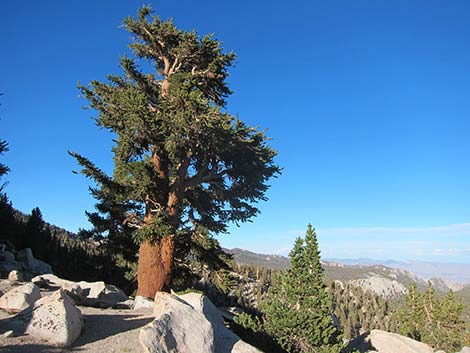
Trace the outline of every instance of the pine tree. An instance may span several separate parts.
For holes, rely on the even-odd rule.
[[[185,243],[178,242],[175,251],[175,256],[174,277],[177,282],[176,289],[186,289],[194,286],[194,281],[206,283],[209,283],[217,288],[221,294],[226,294],[231,290],[235,288],[238,284],[232,274],[232,265],[233,259],[232,255],[225,253],[217,239],[210,235],[207,230],[203,228],[199,228],[194,231]]]
[[[16,211],[13,206],[6,193],[0,192],[0,222],[1,226],[0,233],[0,238],[10,241],[18,250],[24,247],[25,228],[23,223],[17,220],[15,215]]]
[[[199,226],[212,233],[226,232],[229,221],[238,223],[247,221],[259,212],[255,205],[257,201],[264,200],[268,180],[281,171],[273,162],[276,152],[267,146],[264,133],[246,125],[225,111],[225,100],[231,93],[226,82],[229,68],[235,58],[234,53],[223,53],[220,43],[209,35],[200,38],[195,31],[187,32],[179,29],[170,21],[163,21],[153,14],[149,6],[139,9],[137,20],[130,17],[124,20],[124,26],[134,37],[131,47],[137,60],[150,62],[157,72],[145,73],[140,71],[136,60],[126,57],[120,59],[124,76],[109,75],[108,82],[92,81],[90,87],[79,86],[91,107],[98,112],[97,125],[110,131],[116,136],[114,152],[114,171],[112,177],[106,174],[85,157],[71,152],[83,168],[82,172],[98,184],[93,193],[100,203],[104,201],[110,204],[97,210],[103,221],[113,220],[112,210],[117,210],[119,225],[134,229],[132,236],[139,242],[138,294],[152,298],[156,291],[170,288],[176,243],[185,241]]]
[[[24,225],[15,218],[15,211],[7,195],[4,191],[7,182],[0,183],[0,222],[1,226],[0,233],[0,238],[10,241],[15,247],[20,248],[23,246],[24,236]],[[8,151],[8,143],[4,140],[0,140],[0,156]],[[0,178],[9,172],[11,168],[0,162]]]
[[[465,307],[463,304],[456,299],[453,291],[450,289],[446,296],[439,305],[437,313],[437,329],[435,333],[438,343],[438,347],[446,351],[457,351],[470,340],[470,334],[466,329],[466,324],[462,317],[462,313]]]
[[[437,311],[440,305],[436,296],[436,293],[430,281],[428,287],[424,293],[420,296],[419,305],[422,307],[423,321],[418,327],[422,328],[421,329],[420,335],[423,342],[431,344],[432,347],[437,347],[439,341],[436,332],[439,328],[438,323]]]
[[[326,290],[324,271],[321,265],[320,256],[315,230],[309,224],[305,239],[299,238],[295,242],[294,247],[290,253],[291,268],[284,273],[280,275],[275,285],[270,288],[266,301],[262,304],[262,310],[264,317],[264,325],[267,332],[277,338],[282,347],[290,352],[326,352],[331,353],[340,352],[342,348],[340,331],[334,324],[331,310],[332,306],[330,298]]]
[[[2,155],[6,152],[8,151],[8,145],[6,141],[4,140],[0,140],[0,155]],[[9,167],[2,163],[0,163],[0,177],[1,177],[9,172]],[[0,193],[4,191],[3,190],[6,185],[6,183],[4,183],[0,185]]]
[[[40,259],[44,259],[44,255],[46,254],[46,247],[49,241],[47,232],[41,211],[37,206],[32,211],[26,223],[25,246],[31,248],[32,252]]]
[[[414,283],[409,286],[407,295],[405,299],[405,303],[403,307],[398,308],[395,315],[397,319],[396,320],[399,324],[399,333],[403,335],[419,341],[421,340],[422,329],[422,324],[424,320],[424,314],[423,309],[420,303],[420,297],[417,291],[416,283],[415,285]]]
[[[410,286],[404,305],[397,310],[393,325],[398,327],[399,333],[428,344],[435,349],[441,349],[447,351],[455,351],[460,349],[469,339],[465,323],[462,317],[464,305],[455,298],[453,291],[449,291],[446,297],[441,300],[437,297],[436,292],[430,282],[427,289],[423,294],[418,292],[415,285]]]
[[[118,186],[113,182],[109,183],[103,183],[100,188],[90,188],[90,192],[98,201],[95,206],[96,212],[85,212],[89,220],[95,227],[90,231],[82,231],[82,235],[97,239],[103,238],[103,234],[106,234],[106,249],[108,256],[121,259],[126,262],[133,263],[137,261],[137,255],[138,247],[132,236],[134,230],[130,225],[134,212],[137,207],[135,203],[127,201]]]

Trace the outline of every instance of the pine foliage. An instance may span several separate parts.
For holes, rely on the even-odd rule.
[[[187,258],[192,245],[199,246],[193,237],[201,231],[214,234],[227,232],[228,222],[238,223],[247,221],[258,214],[257,202],[265,199],[269,179],[279,173],[281,169],[273,162],[277,152],[268,146],[265,133],[247,125],[227,112],[225,102],[231,92],[226,81],[229,69],[235,58],[234,52],[225,53],[220,42],[209,35],[201,37],[194,31],[185,31],[177,28],[172,21],[159,19],[148,5],[139,10],[136,18],[130,17],[124,20],[123,27],[134,37],[130,47],[134,54],[132,58],[125,56],[120,59],[123,75],[107,75],[107,81],[93,81],[87,86],[78,86],[83,95],[89,102],[89,107],[99,113],[95,119],[97,125],[115,135],[113,151],[114,169],[112,175],[108,175],[87,158],[75,152],[70,152],[81,167],[81,172],[96,183],[90,192],[97,200],[96,211],[87,214],[94,227],[92,234],[108,237],[112,250],[130,261],[136,252],[136,245],[144,241],[156,243],[163,237],[172,237],[182,262]],[[154,69],[147,73],[138,68],[141,63]]]
[[[405,301],[404,305],[397,310],[395,318],[399,333],[428,344],[435,349],[441,349],[447,351],[456,351],[469,344],[470,339],[462,313],[464,309],[464,305],[456,299],[451,289],[442,300],[438,297],[431,283],[429,283],[427,290],[423,293],[418,292],[415,285],[410,285]]]
[[[388,298],[384,298],[370,291],[365,291],[360,287],[347,283],[331,281],[328,285],[328,289],[331,295],[334,313],[344,334],[344,338],[352,339],[364,333],[373,329],[378,329],[388,331],[394,331],[395,329],[391,314],[397,303]]]
[[[6,141],[4,140],[0,140],[0,155],[2,155],[6,152],[8,151],[8,145]],[[0,177],[1,177],[9,172],[9,167],[2,163],[0,163]],[[2,192],[6,184],[4,182],[1,186],[0,184],[0,192]]]
[[[265,331],[277,338],[282,347],[289,352],[323,352],[333,353],[342,351],[341,333],[334,323],[331,308],[331,301],[324,282],[324,271],[321,265],[320,256],[315,230],[309,224],[305,238],[298,238],[289,256],[291,261],[291,268],[277,278],[276,284],[270,288],[267,298],[262,307]]]
[[[97,188],[91,191],[100,202],[92,218],[112,220],[111,205],[119,210],[119,222],[135,229],[138,240],[155,240],[164,235],[187,234],[187,229],[199,226],[216,233],[227,231],[227,222],[244,222],[259,213],[253,202],[264,199],[268,179],[278,173],[279,169],[273,162],[276,152],[267,146],[264,133],[246,125],[225,111],[225,100],[231,92],[226,82],[229,68],[235,58],[234,53],[224,53],[220,43],[210,35],[200,38],[195,31],[187,32],[179,29],[170,21],[161,21],[149,7],[139,9],[137,19],[130,17],[124,20],[124,26],[135,38],[130,46],[136,58],[121,57],[122,76],[110,75],[107,82],[94,81],[88,86],[80,86],[80,90],[90,103],[90,107],[98,112],[96,122],[99,127],[109,130],[116,136],[114,149],[114,171],[112,176],[108,176],[88,159],[75,153],[71,153],[82,167],[82,173],[96,182]],[[147,61],[154,67],[155,72],[147,73],[140,71],[136,60]],[[111,203],[105,207],[100,207],[104,203]]]

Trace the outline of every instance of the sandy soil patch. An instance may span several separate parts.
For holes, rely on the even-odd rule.
[[[0,352],[5,353],[54,353],[65,352],[98,353],[104,352],[109,353],[141,353],[142,349],[139,342],[139,329],[153,320],[152,309],[126,310],[102,309],[87,307],[79,307],[84,317],[85,322],[85,326],[84,330],[72,347],[66,349],[54,347],[36,339],[28,335],[21,334],[22,325],[13,319],[13,316],[0,310]],[[18,335],[15,337],[4,338],[3,334],[12,329],[16,331]]]

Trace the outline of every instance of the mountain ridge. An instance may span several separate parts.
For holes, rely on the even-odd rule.
[[[415,283],[419,289],[425,289],[429,280],[439,292],[446,292],[450,289],[456,292],[470,290],[470,283],[455,283],[445,278],[434,276],[424,277],[406,268],[401,268],[383,265],[385,264],[375,263],[373,259],[363,259],[371,262],[353,260],[353,258],[343,262],[350,262],[357,261],[355,264],[342,263],[340,259],[328,259],[322,262],[324,266],[327,278],[340,281],[351,282],[366,288],[380,287],[376,292],[387,295],[392,294],[403,294],[405,289],[412,283]],[[223,249],[232,255],[236,263],[244,265],[264,267],[277,270],[283,270],[289,267],[289,259],[281,255],[261,254],[253,252],[249,250],[239,248]],[[392,287],[392,293],[384,287]],[[390,263],[394,260],[384,260]],[[394,261],[396,265],[400,261]]]
[[[417,261],[417,260],[406,261],[390,260],[392,259],[383,260],[363,258],[353,259],[330,258],[326,260],[349,265],[382,265],[388,267],[407,270],[412,272],[416,275],[426,280],[440,279],[444,281],[449,288],[460,290],[464,286],[470,284],[470,264],[461,263],[445,262]]]

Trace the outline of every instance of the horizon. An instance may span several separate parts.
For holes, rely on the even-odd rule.
[[[391,258],[381,260],[377,258],[370,258],[366,257],[362,258],[343,258],[329,257],[325,258],[323,256],[320,260],[328,262],[334,262],[335,260],[346,261],[358,261],[362,260],[371,261],[377,261],[373,264],[382,265],[388,262],[393,262],[398,264],[401,263],[408,263],[406,264],[415,263],[443,264],[452,265],[470,265],[470,264],[466,263],[452,262],[426,261],[422,260],[398,260]],[[288,259],[289,255],[281,253],[257,253],[249,249],[236,247],[234,248],[223,248],[229,251],[236,250],[240,250],[250,252],[258,255],[275,256],[283,257]]]
[[[288,253],[296,237],[304,235],[308,222],[316,228],[323,258],[388,258],[395,261],[417,261],[470,264],[470,142],[468,138],[470,106],[470,2],[460,1],[444,4],[437,1],[412,1],[400,3],[342,2],[271,2],[224,4],[210,0],[198,4],[186,0],[175,4],[150,2],[161,19],[172,18],[178,27],[188,30],[194,28],[201,35],[214,32],[227,52],[233,50],[238,56],[228,80],[233,93],[228,99],[227,111],[249,124],[268,130],[271,145],[279,152],[276,162],[285,169],[279,177],[271,181],[267,201],[259,204],[261,214],[239,227],[231,224],[228,235],[222,234],[216,237],[224,248],[236,247],[264,254]],[[69,3],[56,0],[43,3],[29,0],[19,3],[7,0],[0,15],[5,54],[0,58],[0,139],[7,140],[10,150],[0,158],[11,170],[2,180],[9,183],[5,190],[14,207],[26,213],[39,206],[46,221],[73,232],[90,226],[83,211],[93,210],[94,202],[88,191],[90,183],[84,176],[71,173],[79,167],[66,151],[75,151],[87,156],[108,174],[112,171],[112,136],[96,127],[91,119],[96,112],[82,109],[88,102],[78,96],[77,81],[87,85],[91,80],[104,80],[106,75],[123,73],[118,66],[120,55],[129,54],[130,35],[118,26],[126,16],[135,16],[140,5],[113,1]]]

